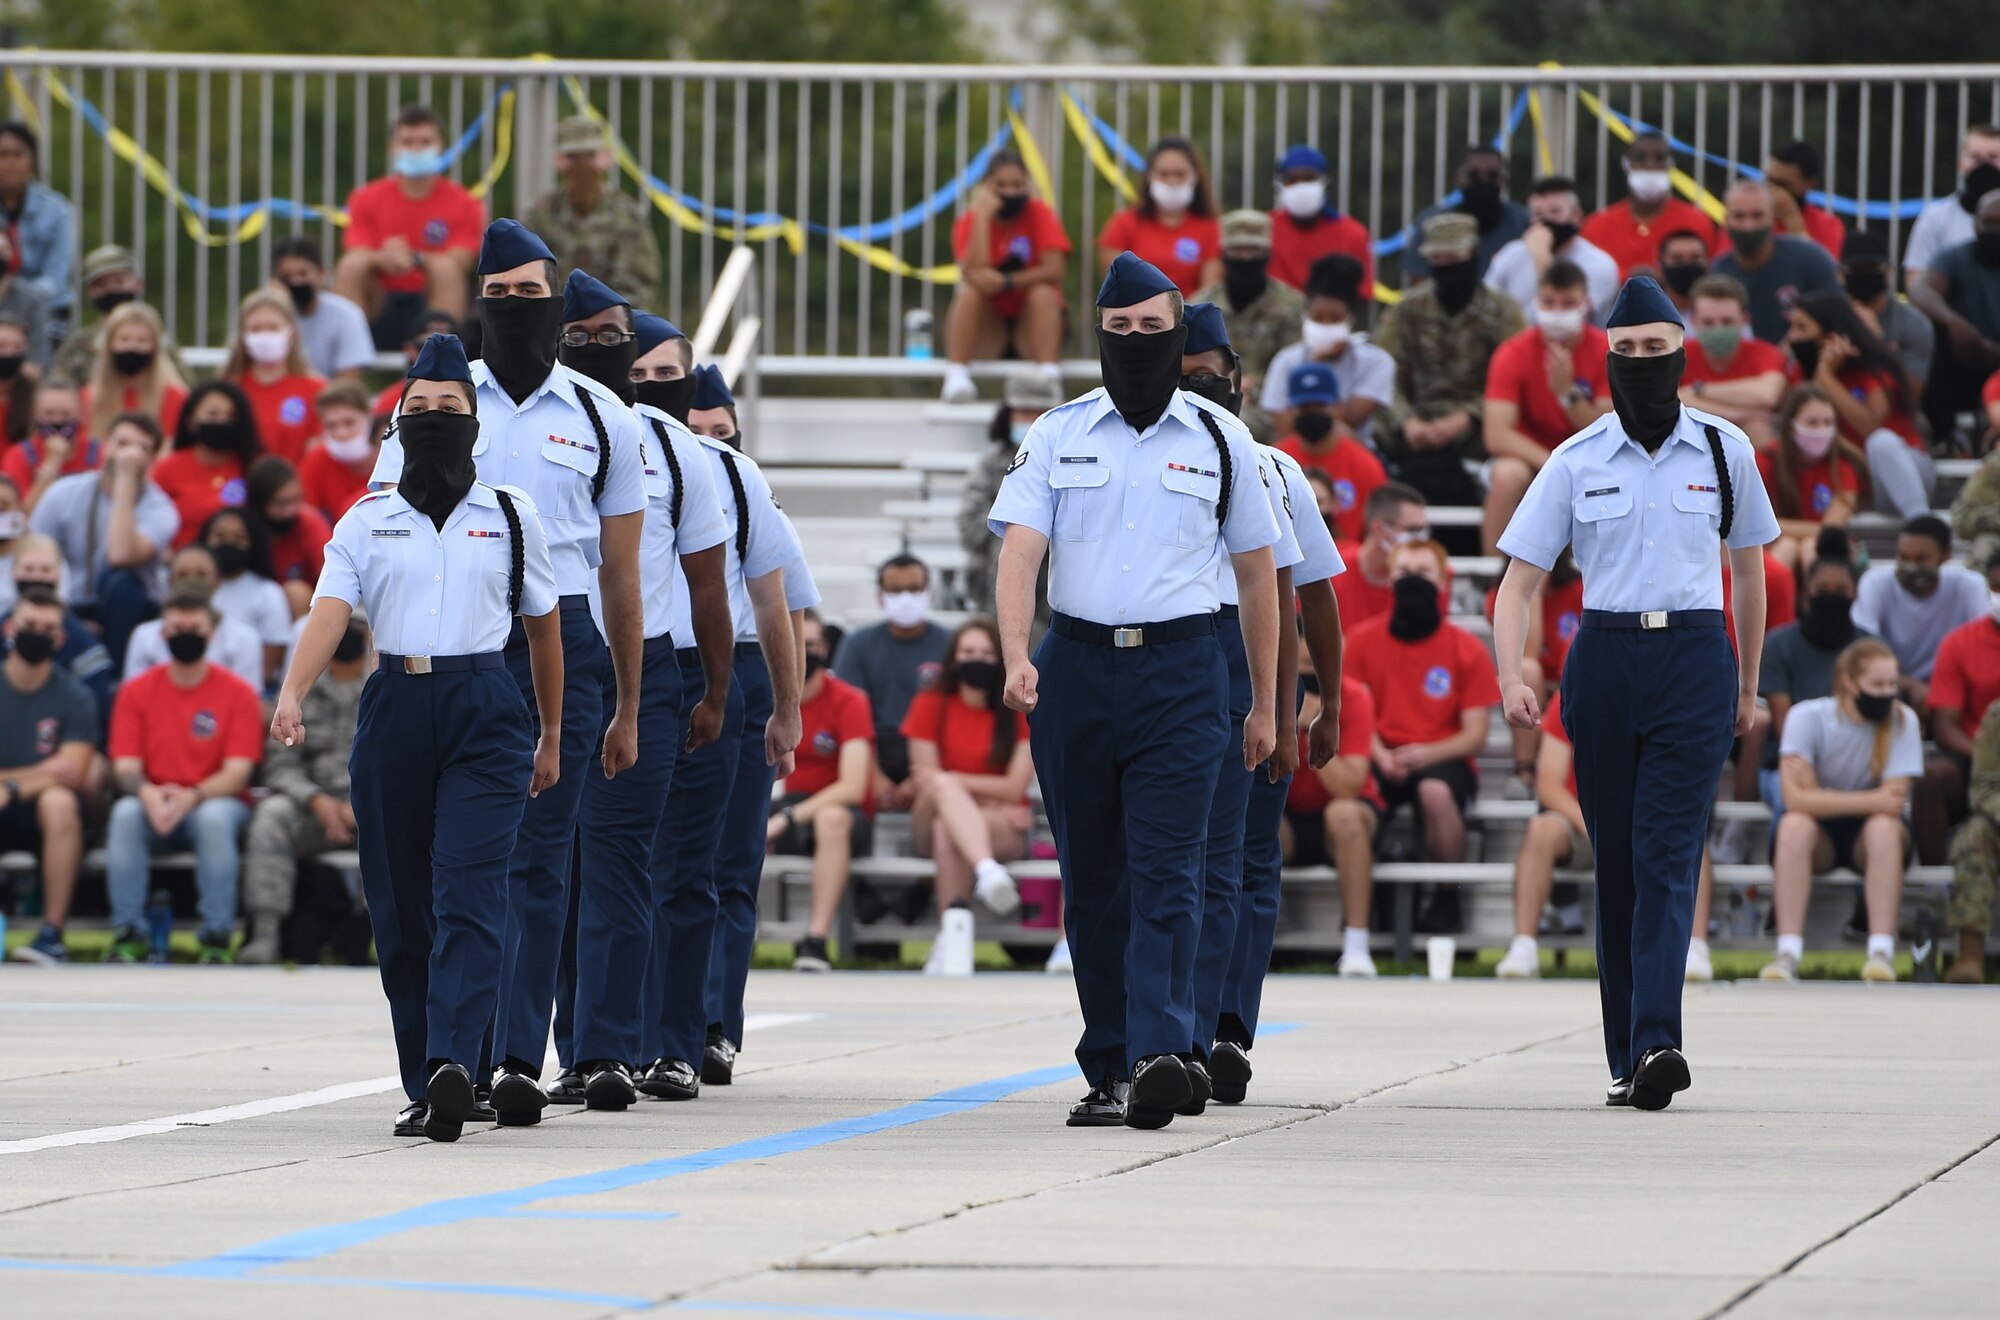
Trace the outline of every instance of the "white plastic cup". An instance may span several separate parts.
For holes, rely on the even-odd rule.
[[[970,977],[974,971],[974,924],[972,912],[967,908],[955,906],[949,908],[942,914],[939,938],[942,948],[940,971],[942,975],[950,977]]]
[[[1426,948],[1428,961],[1429,978],[1433,981],[1449,981],[1453,975],[1456,952],[1456,941],[1448,936],[1435,936],[1428,939]]]

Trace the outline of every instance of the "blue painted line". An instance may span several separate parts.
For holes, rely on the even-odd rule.
[[[679,1218],[678,1212],[517,1210],[510,1213],[506,1218],[513,1219],[597,1221],[629,1221],[660,1222]]]

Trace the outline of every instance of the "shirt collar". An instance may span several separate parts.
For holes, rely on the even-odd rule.
[[[470,363],[470,369],[476,392],[489,393],[511,411],[524,411],[543,395],[557,393],[567,385],[567,369],[559,363],[553,365],[549,374],[531,393],[517,405],[505,389],[500,386],[490,367],[483,358]]]
[[[1662,444],[1685,443],[1706,454],[1709,450],[1702,425],[1691,416],[1688,409],[1683,405],[1674,429]],[[1599,428],[1598,437],[1601,443],[1619,453],[1629,442],[1644,452],[1623,430],[1614,411],[1603,415],[1603,419],[1596,424]]]
[[[1183,390],[1176,389],[1160,420],[1149,431],[1140,433],[1141,438],[1149,438],[1157,434],[1160,423],[1170,416],[1195,429],[1202,429],[1198,406],[1190,401]],[[1101,386],[1082,399],[1087,427],[1093,427],[1108,415],[1115,415],[1117,411],[1106,389]]]
[[[391,488],[383,493],[378,506],[384,516],[408,516],[424,517],[397,488]],[[498,498],[494,488],[476,479],[459,507],[468,504],[491,508],[498,508]],[[459,510],[455,508],[452,516],[456,516]]]

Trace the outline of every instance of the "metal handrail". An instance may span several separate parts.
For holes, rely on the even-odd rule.
[[[697,327],[691,338],[693,353],[697,361],[709,358],[719,338],[723,327],[738,304],[739,298],[755,265],[756,257],[753,249],[740,245],[733,248],[716,280]]]

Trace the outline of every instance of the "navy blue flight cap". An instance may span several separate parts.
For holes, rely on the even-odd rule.
[[[489,224],[483,238],[477,270],[480,275],[502,272],[539,260],[555,261],[554,255],[541,237],[513,218],[499,218]]]
[[[461,339],[457,335],[440,333],[433,335],[425,342],[405,378],[409,380],[447,381],[473,384],[468,361]]]
[[[1156,267],[1127,251],[1120,254],[1109,267],[1096,300],[1096,306],[1115,308],[1134,306],[1160,294],[1177,291],[1177,286]]]
[[[635,310],[632,317],[638,351],[637,355],[642,358],[667,340],[687,337],[678,327],[665,318],[647,312]]]
[[[1652,277],[1640,275],[1626,281],[1606,321],[1606,329],[1663,322],[1677,325],[1681,323],[1680,314],[1666,293]]]
[[[735,400],[718,366],[710,363],[697,366],[694,373],[696,384],[690,410],[714,409],[734,406]]]
[[[1327,173],[1327,163],[1325,155],[1313,146],[1301,144],[1291,147],[1278,161],[1278,172],[1280,176],[1297,169],[1310,169],[1322,175]]]
[[[561,319],[566,324],[587,319],[612,307],[621,306],[630,307],[630,303],[602,282],[581,269],[571,270],[564,291],[564,304]]]
[[[1216,350],[1228,350],[1231,346],[1222,312],[1215,303],[1186,303],[1184,311],[1184,321],[1189,329],[1183,350],[1184,356],[1194,356]]]

